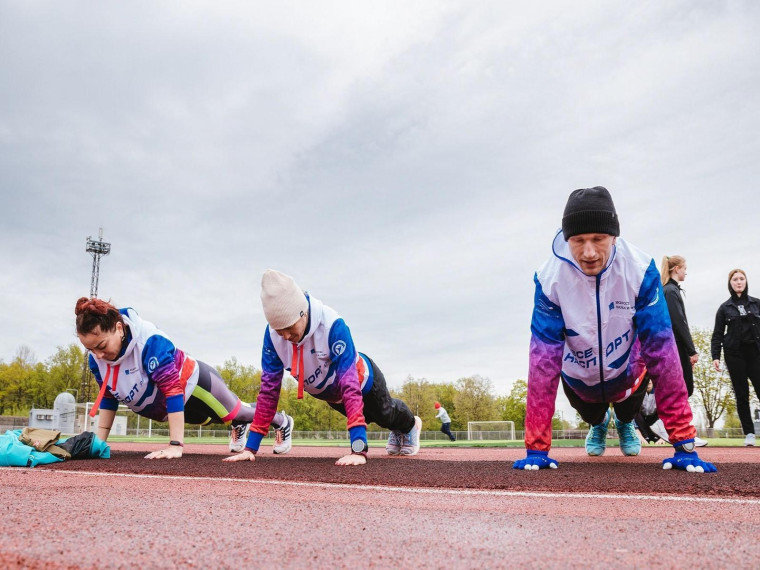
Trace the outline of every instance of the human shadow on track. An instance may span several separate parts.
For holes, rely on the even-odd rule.
[[[409,487],[576,493],[691,495],[695,497],[743,497],[760,498],[757,469],[755,463],[720,463],[718,473],[709,474],[689,473],[682,471],[664,471],[658,463],[626,463],[624,458],[617,462],[566,462],[556,470],[524,471],[512,469],[510,461],[454,461],[391,457],[371,458],[365,466],[338,467],[328,458],[258,456],[255,462],[223,463],[219,455],[188,454],[177,460],[146,460],[143,453],[117,451],[107,460],[100,459],[59,463],[36,468],[60,471],[79,471],[191,477],[249,479],[320,483]]]

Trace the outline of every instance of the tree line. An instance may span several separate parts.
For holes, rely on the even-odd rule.
[[[399,388],[390,390],[392,395],[404,401],[416,415],[420,416],[427,431],[435,429],[441,424],[436,418],[435,401],[439,402],[448,411],[452,421],[452,430],[465,431],[469,421],[512,420],[517,430],[524,429],[527,392],[527,382],[523,379],[516,379],[507,395],[497,395],[489,378],[474,375],[451,382],[435,383],[423,378],[407,377]],[[77,342],[64,347],[58,347],[55,353],[43,362],[38,362],[28,347],[21,346],[10,363],[0,362],[0,415],[26,416],[32,407],[50,409],[57,395],[66,391],[73,393],[79,402],[86,354]],[[701,416],[706,427],[712,428],[722,416],[726,427],[739,427],[732,390],[727,371],[714,371],[710,354],[711,330],[694,328],[692,334],[700,359],[694,368],[694,394],[691,401],[695,416]],[[294,380],[287,376],[283,383],[279,407],[294,417],[298,431],[331,431],[345,429],[345,418],[322,401],[307,395],[301,400],[297,400],[297,388]],[[261,372],[256,366],[240,364],[234,356],[216,368],[230,389],[245,402],[255,402],[260,388]],[[553,429],[566,429],[585,425],[577,415],[573,418],[565,418],[557,414],[553,420]],[[89,373],[89,392],[92,398],[98,391],[98,385]],[[368,429],[381,429],[371,424]]]

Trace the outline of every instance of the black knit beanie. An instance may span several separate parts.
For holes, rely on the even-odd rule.
[[[562,225],[563,234],[566,241],[574,235],[589,233],[599,233],[620,236],[619,220],[610,194],[606,188],[598,186],[593,188],[575,190],[570,195],[563,214]]]

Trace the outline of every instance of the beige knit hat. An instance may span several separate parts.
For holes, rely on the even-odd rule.
[[[260,295],[265,316],[270,326],[277,331],[291,326],[308,311],[308,302],[304,293],[291,277],[275,270],[267,269],[262,276]]]

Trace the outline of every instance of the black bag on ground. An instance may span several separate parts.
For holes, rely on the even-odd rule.
[[[96,435],[92,432],[87,431],[67,439],[64,443],[59,443],[58,446],[68,451],[71,455],[71,459],[89,459],[91,456],[91,451],[93,440]]]

